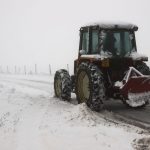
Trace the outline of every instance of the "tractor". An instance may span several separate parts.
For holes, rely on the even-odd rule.
[[[70,101],[71,97],[71,92],[75,93],[79,104],[85,102],[91,109],[95,111],[99,111],[103,108],[105,101],[111,98],[115,99],[119,99],[123,101],[123,103],[131,107],[137,108],[145,106],[149,103],[150,95],[150,70],[144,61],[148,61],[148,57],[137,52],[137,48],[136,44],[135,33],[138,29],[136,25],[128,23],[95,23],[87,25],[80,28],[80,35],[78,57],[74,62],[74,75],[70,76],[68,70],[62,69],[56,71],[54,78],[54,88],[55,96],[63,100]]]

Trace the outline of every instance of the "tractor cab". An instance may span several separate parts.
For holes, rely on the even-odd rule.
[[[92,62],[98,66],[102,71],[103,69],[103,74],[104,72],[106,78],[108,73],[110,77],[113,83],[114,83],[119,80],[121,80],[124,76],[126,71],[129,70],[129,67],[132,66],[136,68],[141,62],[146,61],[148,60],[147,56],[141,55],[137,53],[136,41],[135,36],[135,31],[139,30],[138,29],[136,25],[124,23],[125,24],[117,23],[110,23],[112,24],[106,23],[98,23],[89,25],[80,28],[80,37],[79,52],[79,56],[77,60],[76,62],[75,60],[75,68],[74,72],[76,73],[77,72],[77,68],[80,63],[84,61],[86,62],[88,61]]]
[[[90,25],[83,27],[81,27],[80,32],[80,44],[79,48],[80,52],[79,51],[79,56],[84,55],[90,55],[97,54],[101,56],[103,56],[105,53],[105,56],[112,57],[126,57],[130,55],[132,53],[130,52],[136,51],[136,47],[135,36],[134,31],[137,31],[138,27],[136,25],[128,24],[93,24],[95,25]]]

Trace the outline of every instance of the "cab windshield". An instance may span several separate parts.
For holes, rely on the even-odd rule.
[[[103,36],[103,48],[102,48],[104,52],[108,52],[114,56],[127,56],[132,52],[130,51],[135,51],[135,43],[134,34],[132,32],[126,31],[108,31],[101,34],[103,34],[102,38]]]

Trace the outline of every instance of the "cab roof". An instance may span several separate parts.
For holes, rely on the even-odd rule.
[[[138,30],[138,26],[134,24],[130,23],[118,22],[95,22],[97,23],[92,23],[85,25],[82,27],[81,26],[81,30],[85,28],[92,27],[93,28],[97,28],[107,30],[115,30],[119,29],[122,30],[120,29],[125,30],[130,30],[137,31]]]

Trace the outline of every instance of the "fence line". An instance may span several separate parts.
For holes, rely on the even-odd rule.
[[[50,65],[49,63],[47,67],[43,67],[48,69],[47,70],[46,72],[46,69],[44,69],[45,71],[42,72],[41,70],[43,70],[42,68],[40,71],[40,66],[39,68],[37,64],[32,65],[34,66],[31,65],[27,67],[27,65],[25,65],[21,67],[16,65],[13,67],[7,66],[9,65],[5,66],[0,65],[0,73],[3,74],[26,74],[24,75],[31,74],[44,74],[42,73],[52,75],[54,73],[55,73],[52,69],[51,63]],[[69,73],[69,64],[66,64],[66,69]]]

